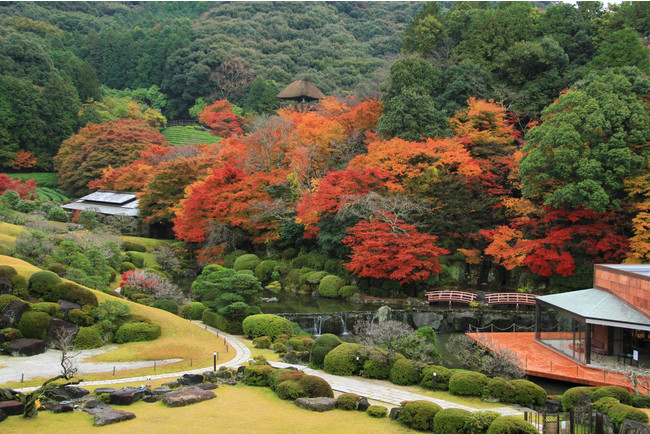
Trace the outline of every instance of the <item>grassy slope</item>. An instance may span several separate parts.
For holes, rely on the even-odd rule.
[[[313,412],[298,408],[289,401],[282,401],[268,388],[240,386],[223,386],[214,391],[218,398],[189,406],[177,408],[167,408],[160,402],[151,404],[140,402],[127,407],[116,406],[116,408],[136,413],[136,419],[100,428],[92,427],[93,418],[82,412],[56,414],[42,411],[36,419],[26,420],[18,416],[10,417],[2,423],[2,430],[8,432],[65,432],[69,434],[106,430],[112,433],[131,433],[135,432],[150,433],[204,432],[210,425],[220,432],[235,433],[246,433],[259,430],[268,433],[398,433],[417,432],[408,429],[389,419],[374,419],[366,414],[355,411],[336,410],[322,413]]]
[[[195,144],[209,144],[218,143],[223,138],[214,136],[200,127],[194,126],[175,126],[163,129],[161,133],[164,135],[169,143],[174,146],[181,146]]]
[[[159,339],[148,342],[139,342],[120,345],[116,350],[96,356],[88,361],[106,362],[137,361],[182,358],[182,362],[157,367],[156,373],[173,372],[211,366],[213,359],[213,351],[218,351],[222,362],[232,359],[236,353],[231,352],[227,353],[221,339],[180,317],[159,309],[149,307],[126,300],[119,300],[130,306],[132,314],[144,316],[161,325],[163,333]],[[40,269],[28,263],[15,258],[0,255],[0,265],[11,265],[22,275],[27,278]],[[84,380],[92,380],[114,378],[122,378],[137,375],[143,375],[153,372],[151,368],[129,371],[121,371],[113,378],[112,373],[85,375]],[[114,298],[102,292],[90,290],[96,294],[100,302]],[[190,368],[190,359],[193,360]]]
[[[0,251],[2,251],[1,248],[4,247],[7,249],[13,249],[15,241],[18,236],[24,229],[22,226],[12,224],[3,222],[0,222]]]

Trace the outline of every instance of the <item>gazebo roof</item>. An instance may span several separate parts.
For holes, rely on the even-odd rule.
[[[293,82],[278,94],[276,98],[290,100],[318,100],[326,97],[318,88],[306,79],[298,79]]]

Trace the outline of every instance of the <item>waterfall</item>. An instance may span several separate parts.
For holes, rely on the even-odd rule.
[[[348,311],[346,312],[310,313],[278,313],[278,315],[298,324],[303,330],[317,336],[327,333],[339,335],[349,335],[353,334],[354,327],[357,322],[377,322],[377,312],[369,311]],[[409,323],[411,315],[409,311],[393,310],[390,319],[394,319]]]

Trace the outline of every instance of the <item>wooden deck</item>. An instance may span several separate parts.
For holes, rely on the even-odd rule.
[[[594,386],[616,385],[635,391],[629,379],[617,372],[592,365],[583,365],[560,353],[540,343],[535,340],[535,333],[528,332],[506,333],[468,333],[467,336],[488,349],[506,348],[516,353],[527,375],[529,375]]]

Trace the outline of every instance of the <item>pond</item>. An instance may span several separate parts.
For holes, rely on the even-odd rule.
[[[320,313],[343,312],[372,311],[377,311],[380,306],[373,304],[360,304],[354,303],[341,299],[335,299],[320,297],[313,297],[309,295],[300,295],[284,293],[275,294],[270,292],[264,292],[263,297],[267,298],[274,297],[278,298],[278,303],[262,303],[261,308],[263,313],[270,313],[274,314],[281,313]],[[400,308],[400,305],[388,305],[392,308]]]

